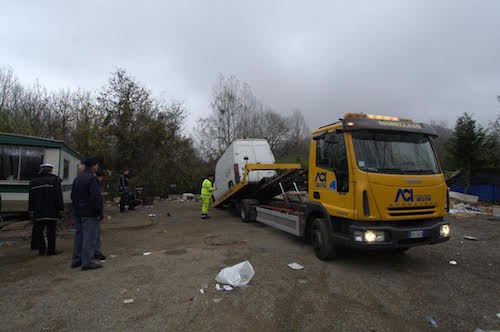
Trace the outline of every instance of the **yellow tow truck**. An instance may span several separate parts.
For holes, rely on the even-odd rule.
[[[335,257],[336,248],[341,246],[359,249],[405,251],[414,246],[439,243],[450,239],[450,226],[443,218],[449,210],[448,188],[433,149],[431,138],[436,136],[432,127],[406,119],[379,115],[347,113],[340,121],[319,128],[312,133],[310,148],[309,169],[306,176],[299,164],[246,164],[243,179],[228,192],[213,203],[213,207],[227,206],[238,212],[243,222],[257,221],[301,237],[312,243],[315,254],[319,259],[326,260]],[[249,171],[273,170],[277,172],[276,177],[264,179],[258,184],[247,182]],[[299,193],[299,188],[306,178],[308,193],[304,199]]]

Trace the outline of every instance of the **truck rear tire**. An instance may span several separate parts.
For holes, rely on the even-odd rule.
[[[252,200],[243,199],[240,203],[240,217],[242,221],[242,222],[246,223],[250,222],[255,221],[256,217],[256,214],[255,207]]]
[[[327,260],[332,259],[335,255],[335,247],[333,241],[330,236],[327,225],[327,219],[318,218],[313,220],[312,228],[312,232],[311,236],[313,249],[317,257],[321,260]]]

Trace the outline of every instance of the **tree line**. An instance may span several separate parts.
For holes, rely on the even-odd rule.
[[[265,105],[253,92],[249,84],[238,80],[235,76],[220,75],[216,80],[208,114],[198,120],[192,134],[188,135],[184,127],[187,111],[183,103],[175,99],[167,100],[154,97],[150,90],[123,69],[118,69],[111,74],[106,85],[94,92],[82,90],[69,90],[49,91],[37,82],[30,86],[23,85],[10,68],[0,68],[0,132],[8,132],[63,140],[85,156],[96,155],[108,173],[108,190],[114,193],[117,189],[117,178],[124,168],[130,168],[133,183],[144,188],[145,195],[164,196],[174,192],[198,192],[200,183],[210,170],[214,170],[216,161],[235,139],[246,138],[266,138],[278,162],[300,162],[307,168],[311,131],[300,110],[296,110],[288,116]],[[500,115],[484,129],[470,114],[465,113],[458,118],[453,130],[442,123],[430,122],[439,136],[433,142],[443,170],[462,170],[469,179],[472,172],[484,168],[500,170]]]
[[[113,193],[118,189],[118,177],[124,168],[130,168],[132,183],[143,188],[145,195],[165,196],[171,193],[198,192],[201,182],[210,170],[214,170],[216,161],[234,139],[243,138],[267,138],[279,160],[307,161],[309,129],[301,113],[297,111],[290,116],[285,116],[264,106],[253,94],[248,83],[240,84],[237,78],[220,76],[215,85],[213,99],[208,117],[199,120],[193,134],[187,135],[184,127],[187,111],[185,105],[177,100],[166,100],[155,98],[149,90],[123,69],[118,69],[111,74],[106,85],[94,92],[82,90],[69,90],[49,91],[37,82],[30,86],[22,85],[11,68],[0,68],[0,131],[63,140],[84,156],[97,156],[108,175],[105,180],[107,189]]]

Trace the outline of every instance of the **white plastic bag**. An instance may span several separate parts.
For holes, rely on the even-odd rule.
[[[231,286],[236,287],[246,286],[251,280],[254,276],[255,272],[252,266],[249,261],[244,261],[233,266],[222,269],[216,277],[215,279],[218,283]]]

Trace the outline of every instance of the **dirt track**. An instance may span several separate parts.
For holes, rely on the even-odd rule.
[[[214,211],[208,223],[199,220],[199,204],[162,201],[152,209],[142,209],[121,216],[114,208],[107,212],[113,219],[103,222],[103,251],[108,257],[103,269],[85,272],[69,268],[72,244],[71,234],[58,239],[58,247],[65,253],[55,257],[40,257],[28,250],[29,241],[16,239],[11,247],[5,244],[0,247],[0,330],[183,330],[305,330],[346,331],[423,331],[432,329],[425,317],[430,314],[437,322],[441,331],[472,331],[477,328],[500,329],[500,319],[496,315],[500,310],[500,221],[490,221],[485,218],[451,219],[452,240],[439,245],[414,248],[405,254],[363,253],[349,252],[332,262],[322,262],[315,257],[310,246],[288,234],[257,223],[244,224],[224,211]],[[228,292],[215,290],[214,278],[221,268],[247,259],[255,266],[256,274],[249,287]],[[296,261],[306,267],[300,271],[291,270],[286,264]],[[464,235],[475,235],[480,241],[463,240]],[[147,215],[155,211],[159,215],[151,222]],[[123,299],[134,298],[134,304],[123,304]],[[457,260],[458,266],[449,265],[448,260]],[[198,291],[204,286],[208,286],[203,295]],[[3,232],[0,237],[5,240],[9,233]],[[153,252],[148,256],[141,255],[147,251]]]

